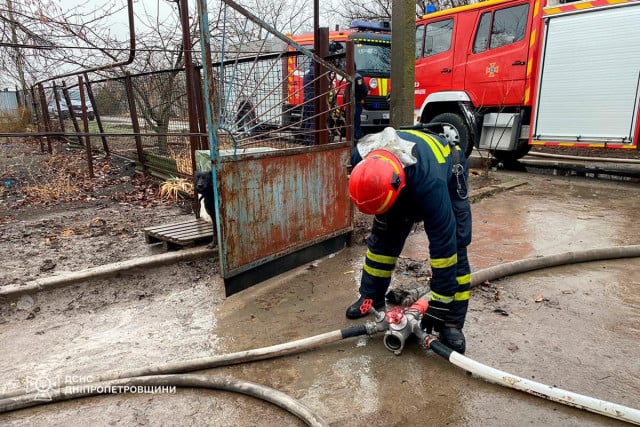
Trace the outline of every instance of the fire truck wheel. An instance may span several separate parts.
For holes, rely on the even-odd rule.
[[[445,137],[449,142],[453,142],[460,146],[466,157],[469,157],[473,148],[473,143],[471,142],[469,130],[462,116],[455,113],[442,113],[433,118],[430,122],[438,122],[442,123],[442,126],[438,133]]]

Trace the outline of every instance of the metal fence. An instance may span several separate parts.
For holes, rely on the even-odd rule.
[[[219,136],[222,148],[230,143],[234,148],[245,148],[259,144],[282,148],[345,141],[350,135],[350,118],[347,112],[351,110],[351,101],[349,95],[350,84],[345,76],[319,67],[322,71],[315,70],[317,63],[303,52],[287,47],[282,41],[266,39],[243,44],[243,49],[224,52],[227,58],[214,68],[219,99]],[[344,52],[334,56],[334,60],[341,60],[346,56]]]
[[[34,87],[32,105],[42,148],[51,151],[52,143],[59,138],[83,146],[95,153],[111,154],[135,161],[140,169],[162,177],[191,176],[196,168],[195,150],[209,150],[205,119],[205,105],[203,100],[202,67],[194,67],[197,82],[196,105],[188,105],[185,68],[111,78],[93,78],[85,73],[72,81],[54,81]],[[219,149],[239,149],[258,145],[276,148],[286,148],[344,141],[350,138],[350,84],[345,77],[324,69],[314,78],[315,63],[310,57],[278,40],[266,39],[243,44],[241,48],[227,52],[212,68],[215,101],[210,106],[214,111]],[[198,128],[196,132],[190,131],[189,114],[194,115]],[[332,59],[344,62],[345,52]]]
[[[50,150],[52,140],[61,138],[83,146],[92,151],[126,158],[136,162],[140,169],[165,177],[176,176],[191,176],[193,172],[190,138],[196,136],[200,148],[207,149],[204,132],[191,133],[189,129],[189,107],[186,101],[185,69],[178,69],[106,79],[90,80],[87,75],[68,85],[66,81],[52,82],[48,86],[40,85],[34,89],[34,99],[33,106],[36,113],[38,131]]]
[[[329,54],[329,34],[326,28],[318,31],[313,52],[297,44],[230,0],[224,0],[226,10],[221,39],[234,42],[212,55],[207,33],[203,42],[204,66],[106,78],[104,69],[63,76],[32,86],[30,106],[36,130],[23,136],[39,136],[42,150],[52,152],[57,140],[73,143],[87,150],[88,169],[93,176],[92,159],[95,153],[131,159],[141,171],[165,178],[178,177],[191,178],[195,170],[211,170],[214,180],[215,228],[223,277],[228,295],[283,271],[341,248],[352,230],[353,210],[346,191],[348,160],[352,148],[351,111],[353,104],[353,43],[347,42],[342,52]],[[206,16],[198,16],[202,26],[207,21]]]

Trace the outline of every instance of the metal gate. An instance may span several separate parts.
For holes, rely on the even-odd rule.
[[[204,57],[215,58],[203,68],[210,150],[196,153],[198,170],[213,170],[215,192],[217,235],[221,268],[227,296],[287,270],[341,249],[352,229],[353,210],[348,195],[347,169],[351,147],[349,120],[337,123],[334,119],[340,115],[345,116],[353,103],[349,93],[353,80],[333,63],[299,46],[232,1],[225,1],[223,32],[218,39],[205,34],[202,41]],[[293,121],[286,107],[293,75],[304,71],[290,67],[292,55],[306,59],[294,62],[315,68],[317,78],[306,81],[305,86],[297,89],[314,95],[305,97],[301,113]],[[336,97],[336,85],[326,79],[340,79],[346,92],[341,95],[346,102],[339,109],[331,105],[330,100]],[[207,13],[199,12],[200,28],[206,28]],[[200,0],[200,11],[207,10]],[[217,44],[215,49],[211,48],[212,39]]]

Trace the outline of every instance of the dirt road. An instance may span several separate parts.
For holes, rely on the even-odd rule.
[[[287,342],[362,323],[345,319],[344,309],[356,296],[365,247],[358,245],[265,282],[226,299],[214,258],[126,273],[114,278],[97,280],[52,291],[6,299],[0,303],[0,394],[39,385],[45,399],[48,387],[66,379],[81,381],[112,371],[182,361]],[[636,408],[640,407],[640,364],[636,363],[640,342],[640,260],[629,259],[558,267],[507,278],[473,289],[465,331],[468,342],[467,356],[498,369],[578,393]],[[466,373],[411,341],[399,357],[385,349],[380,336],[349,339],[285,357],[205,371],[211,375],[227,375],[273,387],[304,403],[334,426],[444,425],[461,426],[495,426],[528,425],[581,426],[620,425],[624,423],[491,384]],[[492,172],[496,181],[524,180],[528,183],[474,202],[474,240],[469,250],[473,269],[478,270],[513,260],[579,250],[640,243],[640,224],[637,220],[637,184]],[[141,227],[165,222],[188,214],[172,206],[157,206],[150,212],[132,205],[105,204],[72,211],[46,210],[0,226],[3,256],[2,285],[159,252],[144,243]],[[74,423],[98,425],[212,425],[217,426],[302,425],[301,421],[277,407],[252,398],[230,393],[189,389],[172,394],[124,394],[78,400],[0,415],[3,425],[68,425]],[[425,235],[419,229],[409,237],[394,283],[422,282],[428,253]]]

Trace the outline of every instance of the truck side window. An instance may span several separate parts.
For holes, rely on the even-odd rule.
[[[497,48],[522,40],[525,35],[528,18],[529,4],[523,4],[498,10],[495,13],[487,12],[482,15],[476,34],[473,47],[473,53],[479,53],[491,49]]]
[[[424,25],[419,25],[421,26],[416,27],[416,42],[415,55],[415,59],[418,59],[422,57],[422,52],[424,41]]]
[[[483,52],[487,49],[487,45],[489,38],[491,23],[492,12],[485,12],[481,17],[476,34],[473,47],[473,53],[478,53]]]
[[[520,5],[496,11],[493,24],[490,47],[492,49],[522,40],[525,34],[528,18],[529,4]]]
[[[445,20],[431,23],[426,26],[426,31],[424,47],[424,57],[426,57],[447,51],[451,47],[453,31],[453,18]]]

